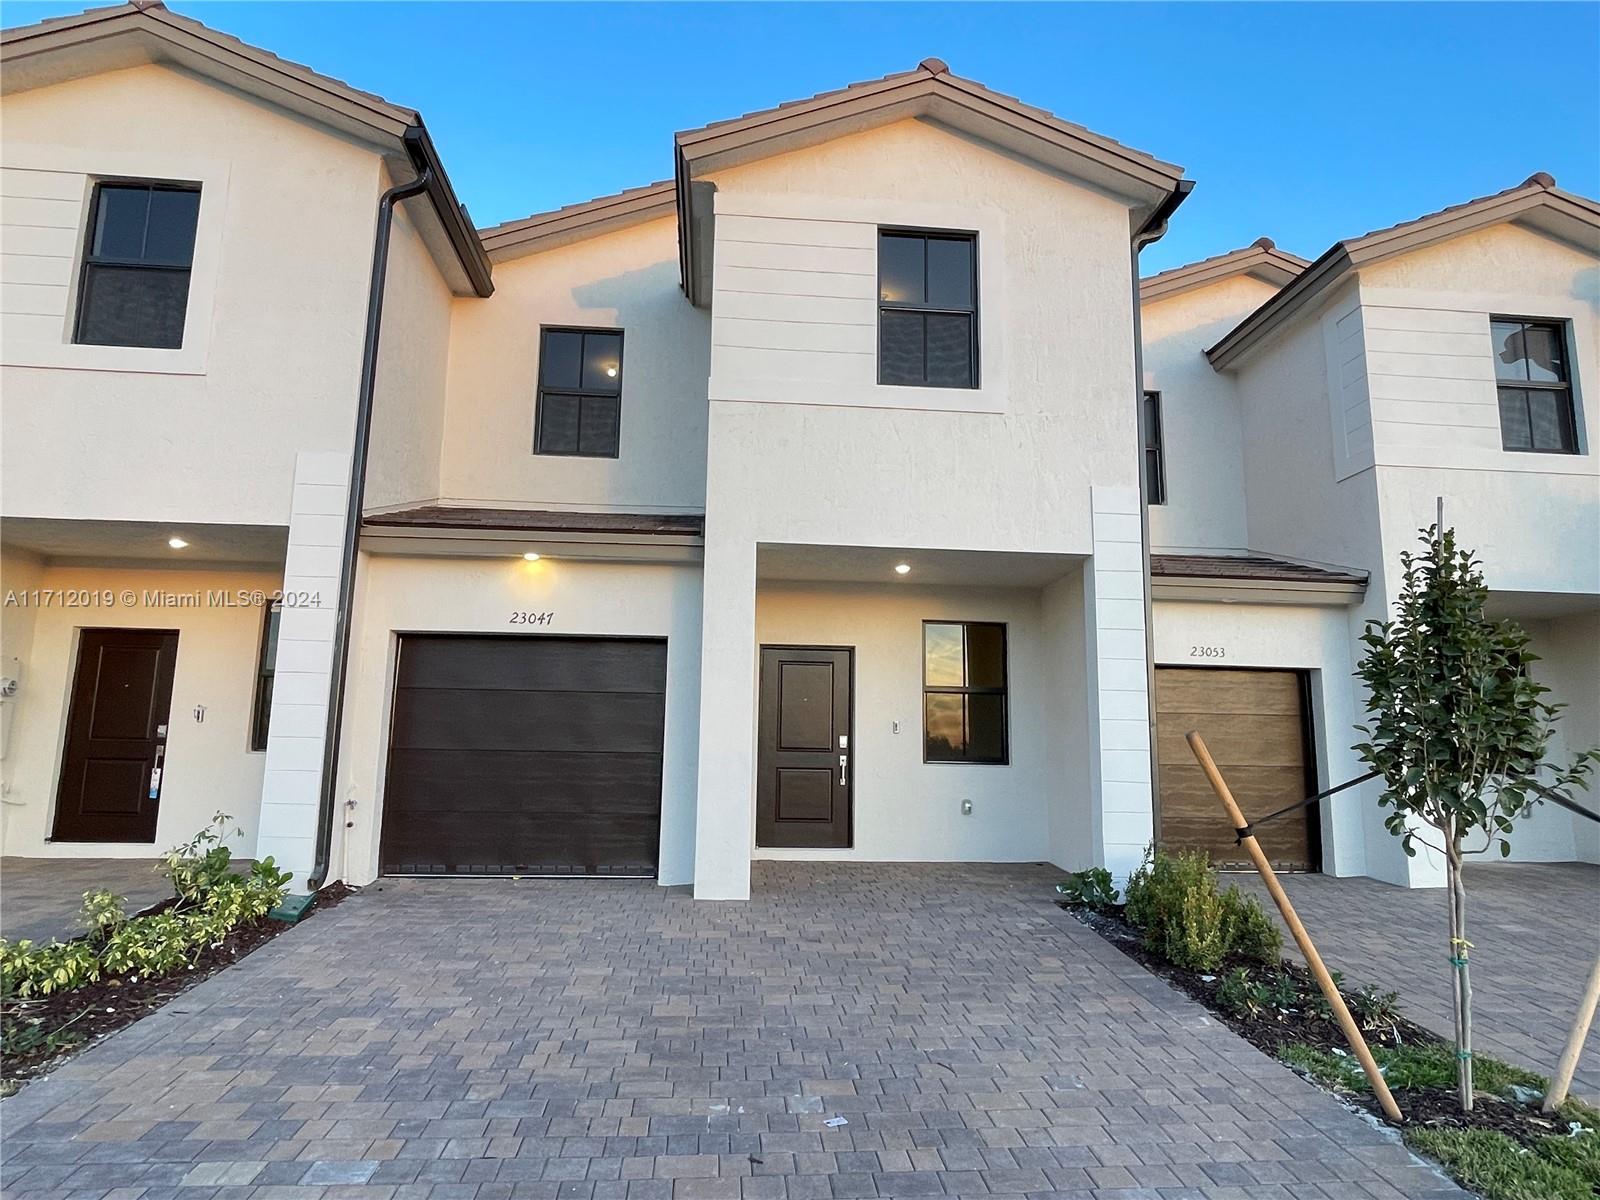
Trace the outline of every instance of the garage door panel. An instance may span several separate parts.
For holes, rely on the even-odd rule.
[[[393,705],[380,852],[380,868],[387,873],[458,874],[655,874],[658,856],[664,722],[666,645],[661,641],[548,636],[402,635]]]
[[[472,691],[461,689],[405,689],[397,706],[393,726],[393,744],[399,748],[482,750],[512,749],[602,751],[618,753],[652,752],[660,750],[665,723],[660,695],[627,693]]]
[[[1185,740],[1188,730],[1199,730],[1248,821],[1299,802],[1315,788],[1306,741],[1302,679],[1294,672],[1188,668],[1158,668],[1156,748],[1160,789],[1160,844],[1170,850],[1204,850],[1217,865],[1247,865],[1248,859]],[[1261,828],[1257,839],[1270,860],[1280,869],[1314,870],[1318,857],[1314,806],[1302,814],[1288,814]]]
[[[1185,736],[1190,729],[1199,731],[1216,760],[1238,766],[1289,767],[1300,773],[1304,771],[1304,757],[1301,745],[1303,729],[1299,714],[1286,716],[1243,714],[1180,713],[1159,715],[1157,741],[1159,762],[1193,760]]]
[[[594,811],[646,814],[657,812],[662,760],[659,754],[618,755],[505,751],[489,754],[475,751],[397,750],[393,753],[384,801],[386,814],[441,810],[485,815],[534,807],[553,812],[582,813]]]
[[[1303,697],[1296,673],[1202,668],[1166,668],[1156,672],[1157,714],[1189,712],[1213,714],[1274,714],[1299,716]]]
[[[657,855],[642,853],[640,849],[657,838],[658,822],[655,816],[606,814],[604,819],[572,820],[563,814],[524,811],[501,814],[492,826],[480,823],[463,827],[446,813],[422,813],[407,821],[404,831],[386,847],[386,870],[392,873],[571,874],[654,874]]]
[[[666,683],[666,647],[660,643],[632,640],[570,639],[532,635],[525,637],[470,638],[434,637],[407,637],[396,677],[399,686],[450,689],[665,693]]]

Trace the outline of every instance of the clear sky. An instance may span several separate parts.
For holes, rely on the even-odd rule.
[[[954,71],[1186,168],[1198,185],[1165,240],[1144,253],[1146,272],[1272,237],[1284,248],[1312,258],[1335,241],[1514,185],[1541,169],[1569,190],[1600,197],[1600,4],[968,4],[274,3],[172,1],[172,9],[423,113],[458,191],[481,226],[671,176],[672,132],[913,66],[925,56],[942,57]],[[83,2],[13,0],[0,5],[6,27],[83,9]]]

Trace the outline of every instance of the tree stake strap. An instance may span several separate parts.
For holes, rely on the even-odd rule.
[[[1307,807],[1333,795],[1378,777],[1382,773],[1375,770],[1363,775],[1352,779],[1311,796],[1301,801],[1261,817],[1256,818],[1240,827],[1236,827],[1236,844],[1242,844],[1244,838],[1253,836],[1254,827]]]

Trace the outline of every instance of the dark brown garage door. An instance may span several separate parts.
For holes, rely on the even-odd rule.
[[[1289,671],[1157,668],[1156,677],[1160,820],[1159,844],[1170,850],[1203,849],[1218,866],[1249,866],[1224,813],[1188,748],[1184,735],[1191,730],[1199,730],[1247,819],[1261,816],[1305,798],[1316,790],[1313,762],[1306,740],[1305,686],[1301,674]],[[1318,805],[1287,815],[1261,827],[1257,840],[1276,869],[1303,871],[1319,869]]]
[[[658,859],[667,644],[657,640],[425,635],[404,635],[400,642],[380,854],[382,871],[393,874],[655,875]]]

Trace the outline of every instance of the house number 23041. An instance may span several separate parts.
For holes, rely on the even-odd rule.
[[[1226,651],[1223,646],[1191,645],[1190,657],[1213,659],[1226,658]]]
[[[509,623],[513,625],[528,625],[547,626],[553,623],[554,615],[552,611],[541,612],[523,611],[518,610],[511,613]]]

